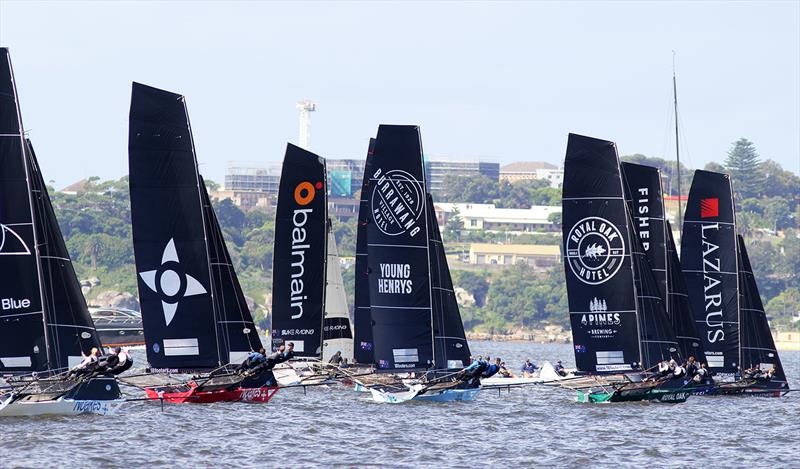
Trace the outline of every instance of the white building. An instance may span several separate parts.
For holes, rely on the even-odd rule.
[[[498,208],[493,204],[451,203],[434,203],[438,223],[442,226],[451,218],[456,210],[463,223],[463,228],[467,230],[481,230],[496,231],[501,230],[523,232],[555,231],[560,228],[548,219],[552,213],[560,214],[563,209],[559,206],[534,206],[528,209],[518,209]]]
[[[516,162],[500,167],[500,179],[512,182],[540,179],[548,180],[551,188],[562,188],[564,171],[549,163],[543,162]]]

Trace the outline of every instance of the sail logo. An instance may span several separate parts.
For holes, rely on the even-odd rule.
[[[370,200],[370,209],[375,224],[385,235],[394,236],[406,233],[413,237],[421,231],[419,219],[424,209],[424,194],[420,183],[407,172],[396,169],[383,173],[382,169],[378,168],[371,178],[376,181]]]
[[[31,251],[21,235],[12,229],[10,225],[0,224],[0,256],[5,255],[30,255]],[[23,225],[33,225],[27,223]]]
[[[705,199],[701,199],[700,204],[700,218],[714,218],[719,216],[719,198],[707,198]]]
[[[378,292],[384,294],[412,294],[413,282],[411,279],[411,269],[410,264],[380,263],[380,276],[377,281]]]
[[[2,298],[0,301],[0,308],[5,311],[10,310],[25,309],[31,307],[31,302],[28,298],[22,299],[6,298]]]
[[[704,286],[704,298],[705,320],[707,339],[710,344],[725,340],[723,305],[723,292],[721,266],[719,251],[719,245],[713,243],[710,238],[718,235],[719,223],[703,223],[701,227],[702,251]],[[710,355],[707,350],[706,355]]]
[[[158,294],[161,300],[162,308],[166,325],[170,325],[177,311],[179,302],[184,297],[206,294],[207,290],[197,279],[185,272],[180,263],[175,245],[174,239],[170,239],[165,247],[162,255],[161,264],[157,269],[142,272],[138,274],[150,290]]]
[[[636,200],[639,205],[636,208],[637,215],[636,220],[637,220],[636,229],[644,250],[649,252],[650,244],[650,217],[648,216],[650,211],[649,202],[649,188],[645,187],[636,189],[640,197]]]
[[[294,192],[294,199],[297,204],[301,206],[305,206],[312,202],[316,195],[316,190],[321,190],[323,186],[322,182],[316,182],[316,184],[312,184],[307,181],[303,181],[296,186]]]
[[[602,284],[612,278],[619,270],[623,262],[625,254],[624,241],[618,228],[607,220],[600,217],[587,217],[574,224],[568,233],[565,248],[567,261],[573,274],[585,284],[594,285]]]
[[[291,272],[290,287],[290,307],[292,320],[301,319],[304,313],[304,300],[309,299],[304,293],[305,256],[307,250],[311,248],[307,241],[307,231],[305,227],[309,219],[309,215],[313,213],[313,208],[298,208],[293,211],[292,220]],[[304,207],[311,203],[314,199],[317,191],[323,188],[322,181],[312,185],[309,181],[303,181],[296,186],[294,192],[294,200],[299,206]]]

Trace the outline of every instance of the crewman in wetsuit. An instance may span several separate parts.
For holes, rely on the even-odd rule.
[[[251,352],[248,356],[236,369],[236,373],[243,373],[258,366],[262,364],[266,361],[265,350],[262,346],[258,351]]]
[[[689,378],[693,378],[698,371],[698,367],[695,360],[695,356],[690,356],[687,361],[685,365],[686,376]]]
[[[563,365],[561,360],[557,360],[555,367],[554,366],[555,371],[558,375],[563,377],[567,375],[566,369]]]
[[[480,376],[483,378],[488,378],[498,373],[500,369],[501,359],[497,358],[495,363],[490,364],[486,369]]]
[[[329,360],[329,364],[331,364],[337,366],[341,364],[343,360],[342,356],[341,351],[337,351],[337,352],[333,354]]]
[[[281,346],[282,353],[275,359],[275,364],[279,364],[287,361],[294,357],[293,351],[294,347],[294,342],[289,342],[286,346],[283,352],[283,346]]]
[[[482,356],[478,356],[475,360],[472,361],[469,365],[459,372],[459,377],[465,380],[467,380],[474,377],[479,376],[488,368],[489,364],[484,360]]]
[[[66,378],[74,378],[93,373],[97,369],[99,361],[99,348],[93,347],[89,355],[85,355],[81,352],[83,358],[82,362],[71,369]]]
[[[120,374],[129,369],[133,366],[133,359],[129,352],[120,348],[119,346],[114,349],[119,360],[118,365],[111,370],[112,373],[116,375]]]

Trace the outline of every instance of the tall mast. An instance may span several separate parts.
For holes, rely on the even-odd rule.
[[[681,216],[682,218],[681,189],[681,172],[679,144],[678,104],[677,97],[677,85],[675,65],[675,52],[673,49],[673,93],[674,101],[675,123],[676,160],[677,183],[678,199],[678,213],[677,220],[681,239],[683,227]]]

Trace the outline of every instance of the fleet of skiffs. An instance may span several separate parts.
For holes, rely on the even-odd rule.
[[[62,236],[30,141],[25,137],[9,51],[0,50],[0,235],[0,370],[6,383],[0,390],[0,416],[112,413],[127,400],[119,387],[141,389],[147,398],[164,403],[268,402],[280,388],[343,382],[381,402],[473,400],[481,388],[480,374],[464,370],[471,358],[425,174],[420,133],[417,126],[381,125],[369,144],[358,215],[353,324],[350,319],[335,240],[328,215],[325,159],[296,146],[287,145],[281,176],[275,224],[270,345],[265,348],[247,305],[198,164],[184,96],[133,82],[129,124],[129,169],[132,231],[148,368],[139,373],[69,373],[91,349],[102,348]],[[547,383],[577,390],[579,398],[590,402],[651,399],[667,402],[683,401],[688,394],[741,393],[775,395],[788,391],[741,237],[737,241],[730,180],[724,175],[698,171],[688,201],[680,264],[664,210],[658,170],[619,162],[614,143],[571,134],[565,164],[564,203],[564,259],[578,372],[565,378],[554,373],[518,382],[494,380],[492,387]],[[693,355],[717,376],[705,381],[654,378],[653,367],[666,360],[684,360]],[[271,366],[238,367],[262,348],[275,350],[292,343],[294,352],[264,361]],[[741,378],[738,371],[756,365],[776,369],[769,381]]]

